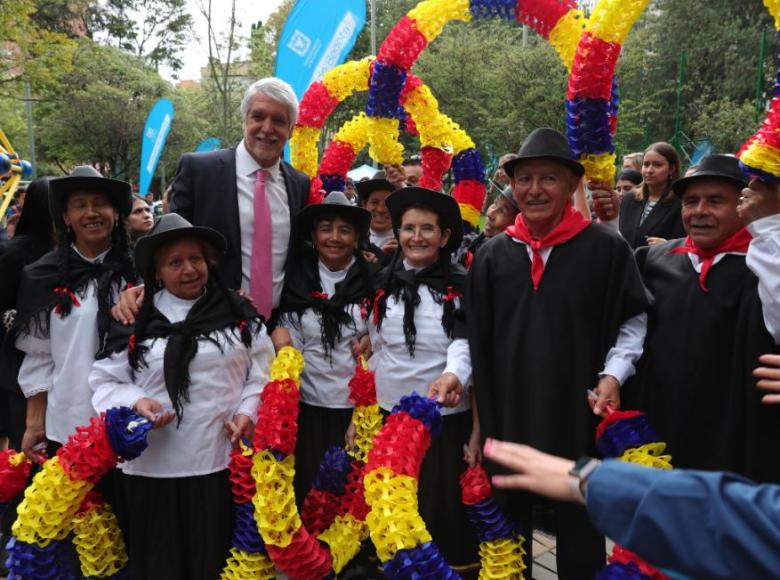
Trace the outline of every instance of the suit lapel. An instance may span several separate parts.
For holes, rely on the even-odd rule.
[[[291,178],[288,166],[283,159],[280,163],[280,170],[282,174],[285,186],[291,219],[298,214],[298,212],[302,209],[298,203],[298,197],[294,192],[295,185]]]
[[[640,232],[643,234],[651,229],[663,220],[672,208],[672,204],[667,202],[657,202],[645,220],[640,227]]]
[[[236,147],[231,148],[225,150],[224,154],[219,159],[217,167],[217,181],[216,186],[223,189],[226,193],[223,200],[226,214],[230,216],[230,231],[228,232],[229,242],[231,247],[241,249],[241,233],[236,173]]]

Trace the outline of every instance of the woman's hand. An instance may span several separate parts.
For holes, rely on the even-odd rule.
[[[441,404],[446,407],[455,407],[460,401],[463,391],[463,386],[455,374],[449,372],[445,372],[438,378],[429,385],[428,398],[437,400]]]
[[[276,354],[283,348],[288,346],[292,346],[292,342],[290,334],[287,328],[281,326],[277,326],[271,333],[271,338]]]
[[[468,443],[464,447],[464,459],[470,467],[471,467],[482,462],[482,453],[480,437],[480,431],[478,427],[473,427]]]
[[[645,238],[648,246],[652,246],[663,243],[667,241],[665,238],[655,237],[650,236]]]
[[[492,478],[492,483],[498,488],[520,489],[529,491],[555,500],[566,501],[575,501],[579,499],[571,488],[569,472],[575,464],[573,461],[543,453],[529,446],[488,439],[484,447],[484,453],[486,458],[506,467],[515,474],[509,475],[497,475]]]
[[[149,398],[141,398],[135,404],[133,408],[138,414],[152,422],[154,429],[162,428],[170,423],[176,416],[173,411],[166,411],[162,405],[156,400]]]
[[[345,434],[345,441],[348,449],[354,449],[355,445],[356,431],[356,426],[354,422],[351,421]]]
[[[353,359],[354,358],[357,362],[362,354],[367,360],[371,355],[371,343],[369,335],[365,335],[359,339],[354,339],[351,345]]]
[[[21,442],[21,450],[28,457],[38,463],[42,463],[46,458],[45,453],[42,455],[40,451],[42,443],[45,450],[46,441],[45,428],[44,424],[35,425],[27,423]]]
[[[144,298],[144,286],[137,286],[125,290],[120,293],[119,300],[111,310],[112,317],[118,321],[125,325],[134,324],[135,318],[139,311]]]
[[[610,375],[606,375],[600,379],[598,384],[593,391],[595,398],[589,395],[587,399],[590,406],[595,415],[605,417],[609,412],[608,407],[615,411],[620,409],[620,385],[617,379]]]
[[[774,354],[766,354],[759,357],[759,361],[763,366],[758,367],[753,371],[753,375],[758,379],[757,387],[761,389],[774,392],[776,394],[768,394],[763,396],[762,402],[766,404],[776,404],[780,403],[780,355]]]
[[[252,441],[254,433],[254,424],[252,420],[249,416],[242,414],[236,414],[231,421],[225,422],[225,426],[226,434],[230,440],[232,445],[236,446],[241,439]]]

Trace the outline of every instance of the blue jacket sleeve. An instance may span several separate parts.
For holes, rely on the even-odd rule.
[[[771,484],[759,485],[733,474],[682,470],[666,471],[641,467],[612,460],[604,462],[589,478],[587,504],[588,513],[595,526],[603,533],[657,567],[669,569],[697,579],[758,578],[780,578],[780,486]]]

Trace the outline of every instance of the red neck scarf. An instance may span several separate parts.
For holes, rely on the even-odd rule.
[[[716,255],[723,253],[746,253],[752,237],[746,228],[742,227],[731,236],[725,240],[715,248],[708,250],[702,249],[696,246],[695,242],[688,236],[685,241],[685,245],[671,250],[671,254],[692,253],[699,257],[702,263],[701,270],[699,276],[699,283],[703,292],[710,292],[706,285],[706,278]]]
[[[518,214],[514,224],[506,229],[506,233],[511,237],[526,244],[532,249],[533,255],[531,274],[534,290],[537,291],[544,273],[545,265],[540,253],[541,249],[563,244],[576,236],[590,224],[569,202],[563,212],[562,220],[554,229],[541,239],[534,238],[525,222],[523,213]]]

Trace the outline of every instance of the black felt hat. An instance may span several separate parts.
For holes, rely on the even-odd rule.
[[[67,205],[68,196],[74,191],[97,192],[106,194],[122,219],[127,218],[132,210],[132,197],[130,183],[104,177],[92,166],[78,166],[67,176],[52,179],[49,184],[49,206],[52,217],[59,230],[65,226],[62,216]]]
[[[747,186],[749,181],[747,177],[740,168],[738,159],[732,156],[719,154],[714,154],[703,157],[693,173],[674,182],[672,187],[675,194],[682,197],[687,187],[694,181],[703,178],[718,179],[727,181],[735,185],[741,189]]]
[[[399,189],[386,198],[386,204],[390,213],[394,229],[397,233],[400,229],[402,217],[408,207],[418,204],[429,207],[436,212],[439,217],[440,225],[442,230],[447,229],[451,231],[450,238],[444,250],[451,253],[459,247],[463,238],[463,223],[458,202],[452,197],[440,192],[420,187],[414,186]]]
[[[502,167],[508,176],[513,177],[516,166],[526,160],[539,159],[548,159],[556,161],[568,167],[576,176],[581,177],[585,171],[584,167],[574,159],[567,138],[556,130],[549,128],[538,128],[531,132],[524,141],[516,157],[505,162]]]
[[[213,247],[219,255],[224,254],[226,246],[225,238],[217,231],[207,227],[195,226],[178,214],[173,213],[163,215],[155,224],[151,231],[146,235],[138,239],[135,246],[135,262],[139,274],[146,275],[154,268],[154,255],[163,245],[186,238],[193,238],[205,241]]]
[[[354,183],[356,190],[361,203],[365,204],[370,194],[376,191],[387,191],[392,192],[396,190],[396,187],[384,177],[384,172],[376,172],[382,176],[380,178],[376,175],[372,179]]]
[[[300,235],[308,237],[311,233],[313,227],[318,218],[324,215],[337,215],[354,226],[362,241],[368,238],[368,234],[371,218],[371,213],[363,208],[354,206],[350,203],[345,194],[339,191],[333,191],[328,194],[321,203],[306,206],[295,218]]]

